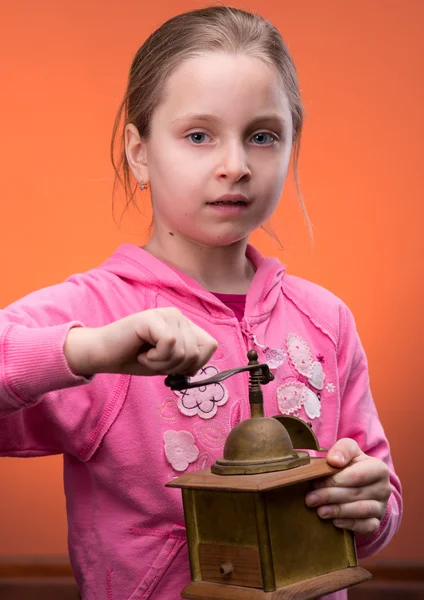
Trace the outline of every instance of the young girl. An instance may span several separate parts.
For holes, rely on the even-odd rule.
[[[248,242],[249,234],[268,219],[279,202],[290,160],[296,168],[302,123],[302,108],[294,64],[277,30],[261,17],[234,9],[216,7],[183,14],[165,23],[142,45],[132,64],[127,91],[120,113],[124,115],[122,174],[131,198],[131,181],[151,191],[155,229],[145,248],[125,244],[100,266],[24,298],[1,311],[0,409],[1,413],[0,450],[3,456],[40,456],[63,452],[71,561],[83,600],[174,600],[190,579],[180,490],[165,488],[167,481],[185,472],[208,467],[223,454],[223,443],[232,427],[249,416],[247,377],[239,375],[214,386],[175,393],[164,385],[165,374],[183,373],[202,378],[246,363],[246,352],[253,347],[272,369],[276,379],[264,388],[266,415],[291,414],[310,422],[322,446],[329,448],[328,463],[346,468],[308,494],[305,500],[322,518],[355,532],[359,557],[367,557],[382,548],[398,529],[401,510],[400,483],[393,469],[388,445],[370,393],[366,361],[350,312],[340,300],[319,286],[286,274],[279,260],[263,257]],[[331,596],[345,599],[345,591]]]

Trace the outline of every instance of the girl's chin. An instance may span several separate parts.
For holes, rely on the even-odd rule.
[[[249,234],[247,233],[241,236],[227,235],[218,235],[214,237],[209,235],[201,236],[197,235],[190,240],[194,243],[204,247],[214,248],[218,248],[232,246],[239,244],[246,244],[248,239]]]

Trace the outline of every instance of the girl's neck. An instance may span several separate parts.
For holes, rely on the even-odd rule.
[[[193,241],[174,235],[164,239],[155,232],[144,247],[145,250],[160,260],[181,271],[201,284],[206,289],[214,293],[242,294],[246,293],[254,274],[254,268],[251,262],[247,259],[246,254],[247,239],[245,239],[226,247],[214,247],[204,246]]]

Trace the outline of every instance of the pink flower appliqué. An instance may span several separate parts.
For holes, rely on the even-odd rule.
[[[219,383],[175,392],[178,397],[178,407],[182,414],[189,416],[193,416],[197,415],[204,419],[209,419],[215,416],[219,406],[226,404],[229,396],[228,391],[223,384]],[[211,365],[201,368],[192,381],[198,381],[204,379],[210,378],[218,372],[217,368]]]
[[[169,430],[164,433],[164,438],[165,454],[167,459],[175,471],[184,471],[188,468],[189,464],[195,461],[199,454],[199,450],[195,444],[194,436],[189,431],[177,431]]]

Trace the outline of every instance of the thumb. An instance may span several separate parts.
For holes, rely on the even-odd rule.
[[[327,455],[326,459],[329,464],[335,467],[342,467],[347,465],[356,459],[360,458],[364,454],[355,440],[348,438],[344,438],[339,440],[332,446]]]

